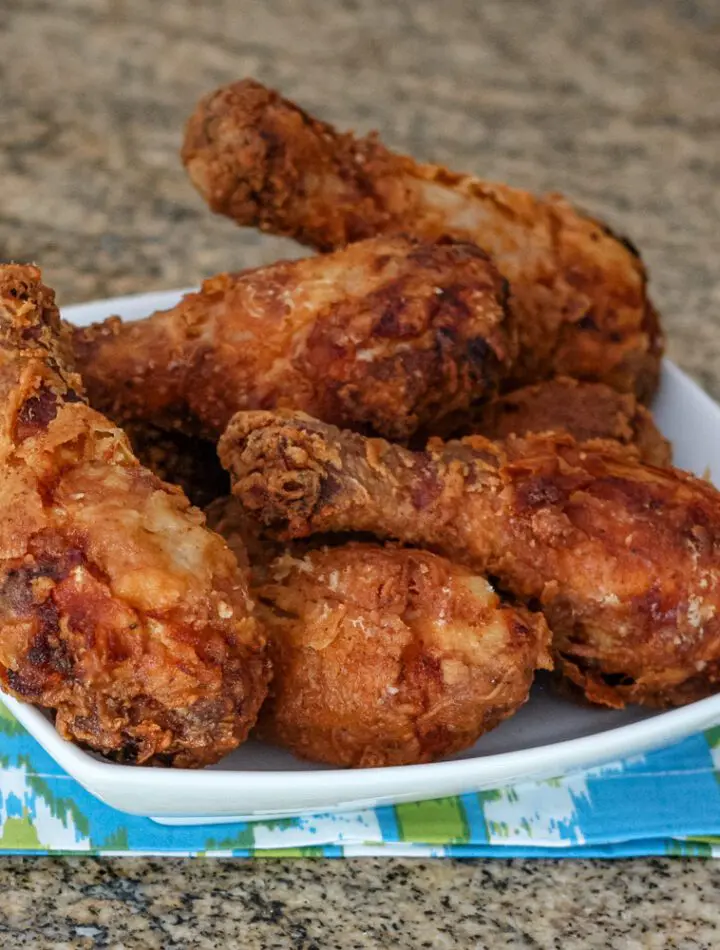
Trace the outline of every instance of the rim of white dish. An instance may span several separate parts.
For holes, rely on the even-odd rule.
[[[362,776],[378,781],[379,785],[396,780],[398,776],[427,775],[430,770],[438,775],[482,769],[483,762],[494,771],[500,768],[509,772],[514,763],[529,772],[550,757],[559,769],[589,743],[601,741],[604,747],[600,756],[611,758],[618,752],[629,754],[633,737],[640,743],[670,740],[687,732],[710,727],[715,719],[720,723],[720,694],[676,709],[661,713],[641,721],[593,733],[586,736],[509,752],[422,764],[370,768],[361,770]],[[133,781],[152,777],[154,784],[171,788],[177,783],[178,776],[193,777],[193,783],[232,787],[240,780],[250,789],[254,784],[279,787],[292,780],[294,790],[316,784],[319,771],[259,770],[160,769],[146,766],[132,766],[100,761],[59,736],[53,724],[35,707],[25,705],[11,697],[3,696],[3,700],[23,725],[26,718],[33,718],[33,730],[45,748],[53,747],[53,755],[67,771],[76,773],[79,768],[86,779],[108,780],[113,778]],[[323,769],[322,776],[338,793],[346,786],[357,786],[358,769]]]

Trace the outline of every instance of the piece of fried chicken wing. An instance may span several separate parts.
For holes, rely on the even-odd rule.
[[[515,388],[556,374],[598,380],[646,399],[656,387],[663,341],[657,315],[647,297],[645,270],[636,250],[601,223],[580,213],[560,196],[537,197],[525,191],[463,175],[389,151],[374,134],[358,139],[310,116],[278,94],[249,79],[219,89],[202,100],[187,125],[182,156],[190,178],[212,209],[247,225],[291,237],[325,251],[377,234],[403,232],[432,240],[444,234],[477,243],[491,255],[511,285],[521,344],[520,358],[512,378]]]
[[[519,389],[477,406],[472,410],[470,418],[452,435],[457,438],[478,433],[495,442],[516,435],[549,432],[566,432],[580,443],[614,440],[632,456],[645,463],[665,467],[671,465],[671,446],[658,429],[649,411],[631,393],[621,393],[601,383],[582,382],[565,377],[558,378]]]
[[[679,704],[713,693],[720,687],[720,493],[710,484],[680,471],[641,465],[606,443],[598,451],[562,435],[536,435],[494,443],[480,437],[445,443],[433,439],[426,451],[414,453],[394,444],[341,431],[300,414],[238,413],[220,442],[220,457],[235,479],[234,491],[247,509],[293,537],[317,531],[362,531],[427,546],[498,579],[499,586],[529,604],[540,605],[552,630],[558,666],[595,701],[617,706],[629,701],[656,705]]]
[[[80,377],[70,370],[68,338],[62,328],[52,292],[42,284],[39,270],[29,266],[3,266],[0,273],[0,683],[14,697],[52,710],[60,735],[123,762],[195,767],[215,762],[245,739],[266,692],[269,669],[261,628],[254,616],[246,582],[225,542],[205,527],[203,516],[182,494],[139,465],[124,434],[85,402]]]
[[[472,244],[447,241],[432,243],[382,236],[327,256],[284,262],[206,281],[200,292],[187,295],[176,307],[128,324],[116,317],[93,327],[76,329],[73,338],[77,367],[84,379],[91,404],[119,423],[136,418],[217,438],[235,411],[244,408],[295,407],[339,424],[374,431],[393,438],[406,438],[419,428],[433,429],[448,415],[465,411],[473,401],[493,395],[515,356],[515,338],[503,280],[485,254]]]
[[[210,507],[207,517],[244,559],[246,549],[251,553],[251,589],[267,632],[274,673],[268,699],[262,708],[255,734],[304,758],[339,766],[372,767],[430,762],[473,745],[479,737],[516,711],[526,701],[536,668],[549,668],[550,633],[541,614],[503,604],[485,578],[430,552],[380,544],[351,542],[331,547],[297,542],[284,551],[253,532],[237,498],[216,500]]]

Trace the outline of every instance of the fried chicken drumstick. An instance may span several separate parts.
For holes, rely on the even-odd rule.
[[[297,543],[285,552],[261,545],[248,526],[239,502],[234,498],[214,502],[207,516],[243,558],[247,547],[251,552],[252,592],[268,636],[274,674],[269,696],[261,710],[256,733],[260,738],[285,747],[301,757],[343,767],[392,766],[432,761],[470,746],[526,702],[536,668],[549,668],[549,629],[540,614],[504,605],[485,579],[430,552],[378,544],[350,542],[333,548]]]
[[[582,382],[565,377],[558,378],[519,389],[477,406],[454,437],[478,434],[494,441],[502,440],[514,435],[549,432],[565,432],[581,443],[609,440],[615,441],[631,455],[648,464],[667,467],[671,464],[671,446],[658,430],[649,411],[631,393],[620,393],[601,383]]]
[[[54,710],[57,729],[64,736],[121,761],[194,767],[214,762],[245,739],[267,690],[268,669],[263,638],[252,611],[246,582],[223,539],[205,528],[203,515],[191,507],[180,490],[165,484],[138,463],[124,434],[86,404],[80,380],[68,363],[69,342],[61,326],[52,291],[42,284],[39,270],[29,266],[4,266],[0,276],[0,685],[17,698]]]
[[[515,712],[527,700],[536,667],[549,667],[549,632],[541,615],[504,606],[485,579],[428,552],[368,544],[349,543],[340,547],[312,550],[299,559],[286,554],[271,564],[267,581],[253,589],[267,630],[274,672],[270,695],[261,712],[257,729],[259,737],[290,749],[302,757],[339,766],[373,767],[430,762],[473,745],[479,737]]]
[[[516,353],[504,282],[485,254],[472,244],[445,241],[436,243],[418,242],[401,237],[384,237],[357,244],[333,255],[283,263],[206,280],[201,292],[187,295],[177,306],[138,322],[124,323],[116,317],[93,327],[75,329],[73,340],[77,366],[85,382],[91,404],[120,424],[132,418],[218,437],[236,410],[244,408],[296,407],[342,425],[369,429],[393,438],[405,438],[421,427],[433,428],[444,416],[466,410],[474,399],[492,396]]]
[[[498,579],[499,586],[526,602],[541,606],[551,629],[558,666],[591,700],[617,706],[632,702],[661,705],[686,703],[717,690],[720,677],[720,493],[708,483],[678,471],[640,465],[621,453],[579,446],[568,435],[536,435],[494,443],[479,437],[444,444],[434,439],[425,452],[413,453],[397,445],[344,432],[300,414],[238,413],[220,442],[220,457],[234,479],[234,491],[249,511],[292,537],[313,532],[359,530],[429,547]]]
[[[243,224],[291,237],[325,251],[378,234],[402,232],[433,240],[444,234],[476,243],[490,254],[511,285],[521,344],[520,358],[512,378],[516,387],[556,374],[598,380],[646,399],[656,386],[663,341],[656,314],[646,294],[646,272],[635,249],[558,196],[539,198],[525,191],[463,175],[391,152],[373,135],[358,139],[306,114],[300,108],[250,78],[219,89],[202,100],[188,123],[181,156],[193,183],[214,210]]]

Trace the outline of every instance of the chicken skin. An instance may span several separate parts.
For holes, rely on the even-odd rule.
[[[485,254],[472,244],[447,241],[432,243],[382,236],[324,257],[284,262],[206,281],[200,292],[187,295],[176,307],[137,322],[123,323],[117,316],[99,325],[74,330],[73,342],[78,370],[85,382],[91,404],[120,424],[132,418],[217,438],[238,409],[287,407],[305,410],[337,424],[375,431],[393,438],[406,438],[420,427],[432,429],[446,416],[466,410],[473,401],[493,395],[515,356],[515,342],[505,283]]]
[[[579,442],[614,441],[631,456],[650,464],[666,467],[671,464],[671,447],[656,427],[651,415],[631,394],[622,394],[601,384],[583,383],[567,378],[558,378],[518,390],[472,408],[454,437],[477,434],[496,441],[512,435],[523,435],[534,432],[567,432]],[[140,463],[164,481],[180,486],[194,505],[214,511],[211,503],[218,499],[221,505],[230,492],[229,476],[219,463],[215,442],[172,430],[164,430],[145,422],[129,422],[123,428]],[[226,532],[213,526],[227,540]]]
[[[567,432],[579,443],[612,440],[633,456],[648,464],[667,467],[671,464],[671,446],[658,430],[649,411],[631,393],[620,393],[601,383],[580,382],[566,377],[558,378],[513,391],[474,408],[470,418],[454,436],[478,434],[494,441],[503,440],[512,435],[549,432]]]
[[[428,547],[497,579],[499,588],[543,610],[552,632],[557,666],[594,701],[620,707],[627,701],[663,706],[688,702],[718,690],[720,681],[720,494],[711,484],[676,470],[641,465],[604,442],[599,450],[577,444],[571,437],[553,434],[512,437],[498,444],[477,436],[454,442],[431,441],[426,451],[414,453],[402,447],[340,430],[300,414],[238,413],[220,442],[219,455],[233,477],[235,494],[249,511],[292,537],[319,531],[363,531]]]
[[[433,761],[473,745],[481,735],[515,712],[527,699],[536,668],[549,668],[549,631],[542,615],[503,604],[486,579],[429,552],[387,545],[351,542],[335,547],[296,544],[284,552],[252,535],[237,499],[214,502],[215,526],[243,556],[249,546],[252,566],[252,592],[268,636],[274,674],[269,696],[261,710],[256,732],[259,738],[286,748],[301,757],[342,767],[393,766]]]
[[[287,553],[271,564],[269,580],[254,590],[269,639],[275,675],[256,730],[260,738],[285,747],[302,757],[339,766],[370,767],[412,764],[433,761],[473,745],[480,736],[514,713],[527,700],[536,667],[549,667],[549,632],[541,615],[505,606],[485,579],[428,552],[352,543],[340,547],[312,550],[297,560]]]
[[[249,79],[219,89],[202,100],[188,123],[181,155],[191,180],[213,209],[237,221],[275,234],[288,235],[326,252],[374,235],[401,232],[432,240],[443,234],[476,243],[489,253],[511,285],[521,347],[511,389],[557,374],[598,381],[647,400],[656,386],[663,343],[658,317],[647,297],[645,270],[636,250],[625,240],[617,238],[602,223],[582,214],[560,196],[537,197],[527,192],[415,161],[386,149],[374,134],[358,139],[312,117],[261,84]]]
[[[139,465],[124,434],[86,404],[80,378],[71,369],[69,339],[62,328],[52,291],[42,284],[39,270],[29,266],[3,266],[0,271],[0,686],[16,698],[53,710],[60,735],[122,762],[196,767],[215,762],[246,738],[266,693],[269,670],[262,630],[253,615],[247,584],[225,542],[205,527],[203,516],[182,494]]]

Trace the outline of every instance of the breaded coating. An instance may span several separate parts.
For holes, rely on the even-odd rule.
[[[443,234],[475,242],[490,254],[511,285],[521,345],[520,356],[510,389],[558,374],[598,381],[646,400],[656,387],[663,343],[657,315],[647,297],[645,269],[635,248],[600,222],[579,212],[558,194],[539,198],[525,191],[460,174],[389,151],[374,134],[361,138],[337,131],[253,80],[247,79],[219,89],[202,100],[188,123],[181,156],[193,183],[214,211],[227,215],[240,224],[291,237],[325,251],[378,234],[403,232],[432,240]]]
[[[60,735],[123,762],[194,767],[215,762],[245,739],[266,693],[269,670],[261,627],[253,616],[247,584],[222,538],[206,529],[202,512],[191,507],[181,491],[165,484],[138,463],[124,434],[86,404],[81,381],[68,365],[68,340],[61,326],[52,291],[42,285],[39,269],[28,266],[3,266],[0,277],[0,685],[17,698],[53,710]]]
[[[620,393],[601,383],[586,383],[565,377],[558,378],[517,390],[478,406],[473,411],[471,420],[454,433],[455,438],[478,433],[493,441],[503,440],[512,435],[549,432],[567,432],[579,443],[614,440],[632,456],[647,464],[668,467],[672,459],[671,446],[658,430],[650,413],[631,393]]]
[[[410,764],[435,760],[467,747],[526,702],[535,668],[549,668],[550,634],[542,615],[503,604],[485,578],[428,552],[375,543],[350,542],[330,547],[313,539],[287,546],[262,535],[236,498],[217,499],[208,507],[208,521],[244,559],[250,553],[251,590],[268,636],[274,674],[269,697],[263,706],[256,732],[260,738],[285,747],[302,757],[339,766],[376,766]]]
[[[187,295],[177,306],[138,322],[123,323],[117,316],[93,327],[75,329],[73,340],[77,366],[85,382],[91,404],[120,424],[132,418],[217,438],[238,409],[288,407],[308,411],[337,424],[405,439],[420,427],[431,429],[446,416],[466,410],[475,399],[492,397],[516,354],[505,283],[485,254],[473,245],[451,241],[419,242],[402,237],[382,237],[363,242],[332,255],[284,262],[236,274],[223,274],[205,282],[201,292]]]
[[[369,767],[402,765],[433,761],[473,745],[479,737],[515,712],[527,700],[536,667],[549,667],[549,632],[541,615],[505,606],[485,579],[428,552],[369,544],[352,544],[310,551],[300,558],[284,553],[270,565],[268,581],[253,590],[268,633],[274,674],[269,697],[262,709],[256,732],[260,738],[287,748],[301,757],[338,766]]]
[[[214,442],[173,430],[166,430],[145,422],[129,422],[124,426],[124,430],[140,463],[164,481],[180,487],[193,505],[204,509],[215,499],[229,495],[230,486],[228,474],[220,464]]]
[[[235,495],[264,522],[297,537],[316,531],[363,531],[429,547],[498,579],[499,588],[542,610],[552,631],[559,669],[582,687],[590,700],[618,707],[629,701],[661,706],[688,702],[717,691],[720,681],[720,494],[711,484],[680,471],[641,465],[621,453],[579,445],[570,437],[548,433],[494,443],[478,436],[455,442],[432,441],[424,452],[413,453],[402,447],[340,430],[300,414],[238,413],[221,441],[218,454],[233,476]]]

